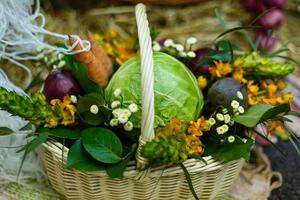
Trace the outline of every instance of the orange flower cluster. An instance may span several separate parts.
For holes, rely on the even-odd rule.
[[[224,77],[231,73],[232,71],[232,67],[231,69],[230,63],[224,63],[221,61],[214,61],[215,65],[216,66],[213,66],[209,67],[209,71],[212,76],[218,77],[221,78],[219,77]]]
[[[60,124],[65,126],[70,125],[75,123],[75,114],[77,109],[76,108],[73,104],[72,106],[72,102],[69,96],[65,96],[62,101],[59,99],[54,99],[50,101],[52,112],[53,110],[53,115],[46,120],[46,122],[45,127],[54,128]]]
[[[291,93],[288,93],[280,94],[281,92],[286,86],[285,82],[283,80],[279,80],[275,82],[270,82],[268,83],[267,81],[263,80],[258,84],[254,84],[254,80],[253,82],[252,80],[247,82],[248,100],[249,105],[254,105],[258,103],[263,103],[273,105],[277,105],[291,102],[293,98]]]
[[[191,121],[188,128],[187,142],[189,150],[189,154],[192,155],[201,155],[205,152],[204,151],[203,145],[199,137],[203,135],[203,132],[209,131],[211,127],[211,126],[207,120],[202,116],[196,121]]]
[[[115,62],[120,65],[132,57],[133,57],[138,54],[138,49],[137,51],[134,47],[135,43],[135,39],[131,37],[126,39],[122,39],[119,34],[116,30],[110,30],[103,35],[95,34],[96,39],[100,42],[108,54],[113,58],[114,58]]]
[[[284,123],[282,121],[276,120],[270,120],[269,122],[268,120],[267,127],[267,132],[268,134],[280,136],[283,140],[287,140],[289,137],[284,128]]]

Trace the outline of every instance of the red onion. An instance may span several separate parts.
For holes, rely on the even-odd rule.
[[[284,20],[284,16],[281,10],[276,9],[274,10],[273,10],[268,13],[259,20],[259,24],[263,26],[264,28],[268,29],[272,29],[277,28],[282,25],[282,24]]]
[[[268,36],[268,34],[264,32],[258,32],[257,37],[258,40],[259,38],[259,49],[267,51],[269,51],[269,52],[273,50],[277,42],[276,38],[274,37],[272,37]]]
[[[207,47],[203,47],[205,48],[201,48],[195,51],[196,55],[196,57],[188,63],[188,66],[195,75],[204,74],[208,74],[209,72],[209,70],[208,69],[210,65],[206,65],[198,66],[202,58],[208,54],[212,49]]]
[[[281,9],[287,4],[288,0],[264,0],[265,3],[270,7],[275,7]]]
[[[54,71],[49,74],[45,81],[44,88],[43,92],[46,97],[47,100],[49,101],[53,99],[60,99],[62,100],[64,96],[69,95],[74,95],[78,96],[83,94],[82,90],[76,80],[75,80],[70,72],[66,70],[61,70],[63,71]]]

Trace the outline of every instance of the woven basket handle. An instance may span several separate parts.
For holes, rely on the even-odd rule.
[[[138,150],[136,155],[137,165],[137,169],[142,170],[147,166],[147,159],[143,158],[140,154],[141,147],[147,142],[153,139],[155,135],[154,132],[154,77],[153,64],[152,41],[149,29],[145,5],[141,4],[137,4],[135,8],[136,19],[137,23],[138,35],[140,47],[141,63],[141,76],[142,98],[142,107],[141,130],[141,137],[140,135]]]

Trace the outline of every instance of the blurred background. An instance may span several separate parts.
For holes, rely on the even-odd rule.
[[[136,26],[134,12],[134,4],[141,2],[147,4],[148,14],[151,27],[158,31],[158,38],[162,39],[167,38],[171,38],[178,41],[185,41],[185,39],[192,36],[198,38],[197,48],[211,46],[216,37],[223,31],[218,22],[216,17],[215,8],[219,8],[221,14],[225,22],[226,28],[249,25],[255,18],[269,9],[272,14],[269,18],[256,21],[254,25],[258,25],[264,27],[273,29],[273,31],[268,31],[263,28],[248,31],[252,40],[260,39],[262,51],[275,51],[280,47],[285,46],[291,50],[285,54],[299,63],[300,59],[300,0],[213,0],[103,0],[86,0],[82,1],[68,0],[41,0],[43,11],[42,11],[46,18],[46,28],[51,31],[67,34],[77,34],[85,39],[87,31],[90,31],[102,34],[110,30],[117,30],[121,37],[126,38],[136,34]],[[278,144],[280,148],[284,150],[286,159],[281,159],[277,151],[273,148],[267,145],[264,146],[264,151],[270,160],[272,170],[281,172],[283,176],[283,186],[272,191],[269,199],[285,199],[296,200],[300,199],[300,161],[299,157],[292,146],[287,142],[280,141]],[[21,87],[25,75],[21,68],[13,67],[11,63],[1,61],[4,69],[12,80]],[[247,39],[242,32],[231,34],[227,37],[243,46],[248,47]],[[295,72],[296,82],[300,82],[299,66]],[[51,43],[57,43],[56,38],[45,38]]]

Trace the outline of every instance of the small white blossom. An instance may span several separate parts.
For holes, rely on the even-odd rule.
[[[125,124],[129,119],[127,116],[122,113],[122,114],[119,115],[118,120],[121,124]]]
[[[224,117],[224,121],[226,124],[230,122],[231,118],[229,114],[225,114]]]
[[[175,46],[176,50],[180,52],[184,51],[184,49],[183,45],[179,44],[176,44]]]
[[[127,131],[131,131],[133,128],[133,123],[130,121],[126,122],[126,124],[124,126],[124,130]]]
[[[245,112],[243,107],[241,106],[238,107],[238,112],[242,114]]]
[[[160,51],[161,49],[161,48],[158,42],[154,42],[153,45],[152,49],[154,50],[152,51]]]
[[[239,106],[239,102],[235,100],[234,99],[231,103],[232,108],[237,109]]]
[[[71,102],[75,104],[77,103],[77,97],[75,95],[71,95],[70,98]]]
[[[48,61],[48,57],[45,56],[43,59],[44,62],[47,63],[48,63],[49,59]]]
[[[58,55],[58,59],[61,60],[64,58],[64,54],[60,53]]]
[[[222,121],[224,121],[224,117],[223,114],[219,113],[217,113],[216,116],[217,120]]]
[[[122,114],[129,118],[131,115],[132,114],[130,110],[128,109],[122,109]]]
[[[190,50],[187,54],[187,56],[191,58],[195,58],[196,56],[195,52],[191,51]]]
[[[114,96],[117,97],[119,97],[121,94],[121,89],[116,89],[114,92]]]
[[[216,122],[214,118],[212,116],[211,119],[210,117],[208,121],[211,126],[213,126]]]
[[[243,100],[243,94],[239,91],[237,91],[237,94],[236,94],[239,99],[242,100]]]
[[[246,138],[242,138],[242,142],[245,143],[247,142],[247,139]]]
[[[223,127],[221,126],[217,128],[216,129],[217,133],[220,134],[224,134],[225,133]]]
[[[65,66],[66,64],[67,63],[63,60],[59,62],[57,66],[59,68],[61,68]]]
[[[114,118],[115,119],[111,119],[109,124],[111,124],[109,125],[113,127],[118,126],[118,120]]]
[[[235,141],[235,137],[234,136],[230,136],[227,138],[229,143],[233,143]]]
[[[224,124],[225,125],[222,125],[224,133],[226,133],[229,129],[228,125]]]
[[[228,113],[228,109],[227,108],[223,108],[222,111],[223,115],[224,114]]]
[[[131,112],[134,113],[138,111],[138,107],[137,104],[133,103],[131,103],[128,107]]]
[[[111,108],[114,109],[120,106],[121,104],[121,102],[116,100],[111,103]]]
[[[164,41],[164,46],[167,47],[173,46],[174,44],[173,40],[169,39],[168,39]]]
[[[115,118],[118,118],[122,113],[122,109],[120,108],[118,108],[114,110],[113,111],[112,113]]]
[[[92,105],[90,108],[90,112],[94,114],[97,114],[99,110],[98,106],[96,105]]]
[[[187,57],[187,56],[186,52],[179,52],[178,56],[181,57]]]
[[[57,69],[59,67],[57,65],[53,65],[52,67],[53,69]]]
[[[186,40],[187,44],[190,44],[191,45],[196,43],[197,41],[197,39],[195,37],[191,37]]]

